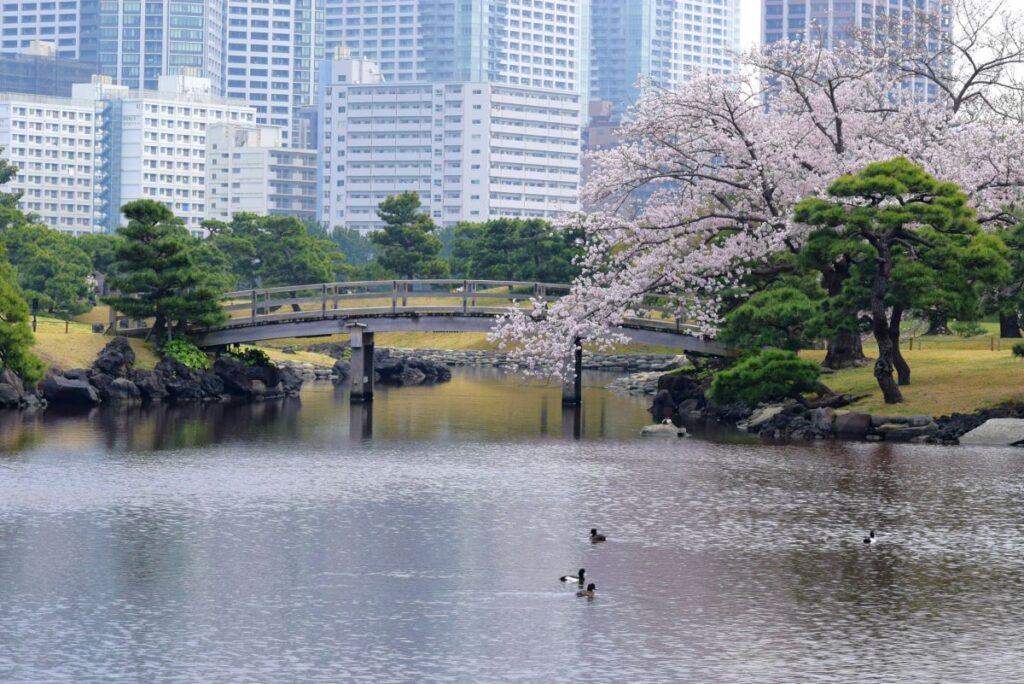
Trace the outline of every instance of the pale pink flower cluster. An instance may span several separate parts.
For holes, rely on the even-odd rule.
[[[593,155],[594,169],[581,195],[588,212],[564,218],[565,225],[583,225],[589,249],[581,261],[583,272],[568,296],[546,309],[537,301],[533,312],[509,311],[491,336],[529,374],[565,376],[565,361],[578,337],[604,346],[623,340],[614,328],[626,317],[644,312],[645,298],[654,293],[688,296],[681,315],[706,335],[713,335],[720,321],[721,294],[776,252],[799,249],[808,229],[792,220],[791,209],[801,199],[822,194],[835,177],[857,171],[869,163],[904,155],[937,177],[955,182],[967,192],[983,220],[1000,218],[1020,203],[1024,189],[1024,140],[1018,123],[981,97],[924,101],[905,96],[889,54],[883,58],[857,48],[827,50],[808,43],[771,45],[743,56],[744,76],[699,76],[670,91],[649,86],[621,129],[622,145]],[[981,93],[990,85],[980,78],[974,87]]]

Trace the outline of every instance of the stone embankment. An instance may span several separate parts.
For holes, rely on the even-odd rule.
[[[41,385],[42,397],[51,405],[92,406],[103,403],[129,405],[158,402],[177,403],[222,401],[232,399],[259,401],[297,395],[302,385],[302,377],[292,369],[269,366],[248,366],[231,358],[218,358],[209,370],[191,369],[172,359],[162,359],[153,370],[135,369],[135,353],[125,338],[115,337],[105,346],[90,369],[76,369],[48,375]]]
[[[711,419],[768,439],[807,440],[841,439],[848,440],[979,445],[1009,445],[1024,444],[1024,405],[1008,405],[982,410],[972,414],[957,414],[935,418],[925,415],[900,415],[872,414],[842,409],[858,398],[841,395],[828,395],[812,401],[789,400],[781,403],[751,407],[743,405],[710,406],[705,397],[714,374],[713,361],[694,359],[692,365],[658,377],[650,410],[656,423],[668,419],[678,426],[692,418]],[[644,393],[651,393],[649,376],[644,376],[638,385]]]

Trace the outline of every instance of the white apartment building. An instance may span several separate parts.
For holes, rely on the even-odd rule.
[[[495,217],[551,217],[577,209],[581,159],[579,95],[573,92],[516,87],[486,82],[435,83],[431,82],[384,83],[376,63],[342,57],[324,65],[320,102],[319,133],[320,183],[318,197],[319,219],[329,225],[369,230],[381,227],[376,208],[386,198],[405,191],[418,191],[425,211],[440,225],[452,225],[461,221],[479,222]]]
[[[206,218],[229,222],[236,213],[294,216],[304,220],[316,221],[317,153],[313,150],[283,147],[283,132],[280,128],[237,124],[216,124],[208,127],[206,149]]]
[[[97,76],[91,83],[73,85],[71,98],[53,98],[0,93],[0,143],[5,149],[2,154],[22,169],[10,187],[26,192],[21,208],[39,214],[45,225],[74,232],[114,230],[121,224],[120,206],[130,201],[149,198],[165,203],[197,235],[203,232],[201,224],[206,217],[206,128],[217,123],[252,124],[256,113],[247,104],[213,96],[209,79],[185,76],[161,76],[157,91],[140,91],[110,84],[110,77]]]
[[[73,98],[102,102],[103,113],[104,197],[102,208],[105,226],[112,231],[121,223],[120,207],[127,202],[138,199],[154,199],[168,206],[194,234],[202,234],[201,222],[206,218],[206,171],[205,164],[207,127],[217,123],[254,123],[255,111],[245,103],[212,95],[210,79],[188,76],[160,76],[158,91],[139,91],[105,83],[99,78],[90,83],[73,86]]]
[[[23,211],[38,215],[43,223],[53,228],[76,234],[99,231],[101,214],[95,189],[101,161],[101,153],[98,132],[101,118],[94,101],[0,92],[0,154],[20,170],[3,190],[23,193],[19,206]]]

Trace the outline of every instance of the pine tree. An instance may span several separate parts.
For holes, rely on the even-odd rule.
[[[154,318],[151,336],[158,340],[164,339],[170,332],[193,326],[209,326],[222,322],[225,317],[219,301],[220,292],[211,276],[196,265],[194,254],[196,244],[182,224],[166,206],[151,200],[139,200],[123,205],[122,210],[129,223],[117,232],[125,239],[117,248],[111,287],[121,293],[103,300],[116,310],[134,318]]]
[[[42,378],[44,367],[43,363],[31,353],[30,349],[35,342],[29,323],[29,307],[15,284],[16,276],[12,267],[7,263],[0,260],[0,369],[10,369],[27,382],[36,382]]]
[[[416,192],[408,192],[385,199],[379,206],[378,215],[385,224],[384,229],[369,234],[375,247],[376,261],[384,268],[397,274],[403,278],[443,278],[449,275],[448,264],[440,257],[442,243],[433,233],[436,227],[428,215],[419,211],[420,199]]]

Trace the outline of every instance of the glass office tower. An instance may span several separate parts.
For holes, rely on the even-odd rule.
[[[338,47],[349,48],[354,56],[371,60],[378,64],[385,79],[391,82],[441,82],[480,81],[584,93],[589,89],[589,28],[590,0],[462,0],[326,0],[326,47],[329,55]]]
[[[215,93],[223,94],[225,0],[153,0],[137,1],[81,0],[81,59],[96,64],[99,73],[110,76],[115,83],[129,87],[156,90],[160,75],[186,74],[209,78]]]
[[[686,79],[695,73],[727,73],[736,69],[735,54],[739,49],[740,9],[738,0],[592,0],[592,46],[590,92],[591,99],[612,102],[614,117],[620,117],[639,95],[637,84],[641,78],[648,78],[660,86],[669,87]]]

